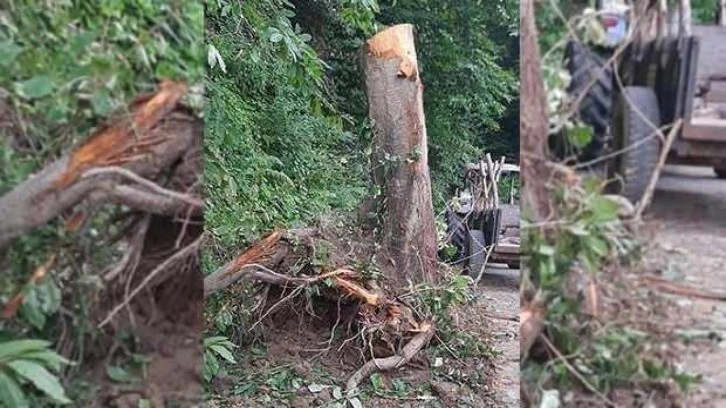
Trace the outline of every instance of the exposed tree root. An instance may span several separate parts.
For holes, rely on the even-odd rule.
[[[178,299],[201,299],[201,271],[195,263],[198,256],[195,246],[189,246],[202,233],[200,225],[203,204],[200,185],[202,121],[181,101],[187,93],[187,85],[164,80],[155,92],[139,97],[124,110],[104,123],[86,140],[0,197],[0,252],[14,240],[55,219],[63,220],[67,233],[84,236],[91,227],[94,213],[101,213],[110,219],[98,233],[98,246],[111,247],[117,250],[118,259],[109,265],[93,259],[85,252],[93,252],[93,247],[78,252],[78,258],[59,257],[56,268],[66,268],[70,262],[77,262],[101,279],[104,285],[92,298],[103,302],[88,308],[92,311],[91,320],[100,319],[104,325],[120,310],[126,307],[133,327],[135,312],[155,316],[157,298],[173,297],[169,289],[187,291],[175,298],[174,314],[179,314]],[[3,311],[6,317],[14,316],[22,300],[22,295],[18,295]],[[146,294],[151,305],[134,302],[135,310],[131,311],[131,299]],[[30,283],[38,283],[50,265],[37,269]],[[196,281],[187,277],[186,273],[199,273]],[[184,268],[166,268],[173,261]],[[113,309],[106,319],[100,315]],[[0,255],[0,270],[4,260]]]
[[[334,301],[339,309],[341,300],[353,305],[359,332],[350,338],[360,339],[360,348],[368,351],[372,359],[363,365],[348,381],[347,391],[353,391],[360,382],[376,371],[390,370],[405,364],[430,341],[435,331],[433,322],[416,318],[417,314],[411,307],[389,295],[373,281],[366,280],[350,267],[344,265],[328,267],[313,263],[312,255],[319,242],[315,229],[275,231],[263,237],[218,270],[205,278],[205,298],[242,279],[260,282],[283,288],[283,296],[266,309],[253,327],[280,307],[303,293],[303,289],[317,285],[320,296]],[[291,262],[289,258],[295,258],[292,264],[301,265],[293,275],[287,267]],[[404,347],[399,346],[406,338],[411,338]]]
[[[346,394],[351,394],[357,389],[360,383],[371,375],[376,372],[389,370],[401,367],[410,361],[431,339],[435,330],[433,323],[429,322],[423,322],[420,327],[420,332],[409,341],[403,348],[400,354],[385,358],[375,358],[368,361],[353,374],[348,380],[346,386]]]

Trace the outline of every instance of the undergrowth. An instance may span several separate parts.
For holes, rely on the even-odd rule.
[[[525,224],[524,252],[530,254],[523,282],[525,293],[534,290],[543,298],[547,312],[544,332],[560,355],[552,355],[553,350],[533,350],[522,362],[523,379],[539,394],[551,389],[556,390],[562,395],[578,390],[593,392],[591,388],[606,395],[614,389],[629,389],[673,380],[685,390],[696,378],[680,372],[658,349],[660,339],[655,335],[628,324],[612,323],[607,320],[617,318],[604,309],[600,311],[602,318],[594,318],[587,312],[585,303],[590,285],[615,288],[613,293],[631,293],[633,289],[622,282],[615,281],[622,275],[618,270],[638,268],[642,247],[638,237],[619,217],[619,205],[601,193],[601,181],[589,180],[581,187],[561,187],[552,196],[558,219],[542,225]],[[622,301],[617,295],[609,303]]]

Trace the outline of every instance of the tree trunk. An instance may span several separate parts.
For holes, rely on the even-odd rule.
[[[546,187],[549,172],[546,165],[547,157],[547,147],[548,124],[546,104],[546,96],[542,76],[534,13],[534,7],[533,0],[522,0],[520,12],[520,28],[521,32],[520,43],[521,62],[520,107],[520,129],[522,184],[522,203],[526,216],[534,221],[544,220],[549,215],[549,195]]]
[[[427,139],[423,106],[423,87],[419,74],[412,27],[408,23],[387,28],[368,40],[364,47],[363,64],[369,107],[369,114],[374,126],[372,173],[374,184],[381,189],[376,203],[382,235],[382,242],[386,257],[384,263],[390,279],[403,284],[408,280],[415,282],[436,282],[437,247],[430,181],[427,159]]]
[[[723,27],[726,27],[726,0],[720,0],[719,2],[718,15],[718,24]]]

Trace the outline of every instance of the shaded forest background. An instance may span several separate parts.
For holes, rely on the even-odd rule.
[[[205,214],[207,229],[213,234],[217,251],[207,261],[217,266],[221,260],[272,227],[292,227],[330,210],[348,211],[356,206],[367,192],[371,133],[358,53],[364,41],[385,26],[403,22],[415,25],[417,49],[424,87],[424,100],[435,205],[441,209],[453,187],[460,183],[463,163],[475,159],[483,150],[508,157],[510,163],[518,158],[518,7],[516,1],[500,0],[495,6],[472,0],[454,2],[349,0],[304,1],[267,0],[254,2],[216,2],[207,6],[206,23],[209,68],[206,95],[205,176],[209,199]]]

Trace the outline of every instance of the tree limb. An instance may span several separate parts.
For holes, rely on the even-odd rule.
[[[138,107],[130,119],[105,129],[94,135],[72,152],[53,163],[0,197],[0,248],[4,247],[13,239],[44,224],[88,198],[93,193],[104,189],[103,179],[99,180],[98,174],[93,177],[82,177],[88,170],[106,167],[122,168],[140,178],[154,179],[168,169],[187,153],[201,133],[201,121],[176,105],[183,88],[163,89],[156,94],[161,100],[152,99]],[[148,204],[148,199],[141,200],[137,191],[126,203]],[[175,207],[168,202],[160,203],[161,213],[167,213]],[[119,199],[120,195],[130,191],[122,189],[110,194],[109,198]],[[153,103],[164,103],[161,107],[149,106]],[[154,208],[138,208],[149,211]]]

